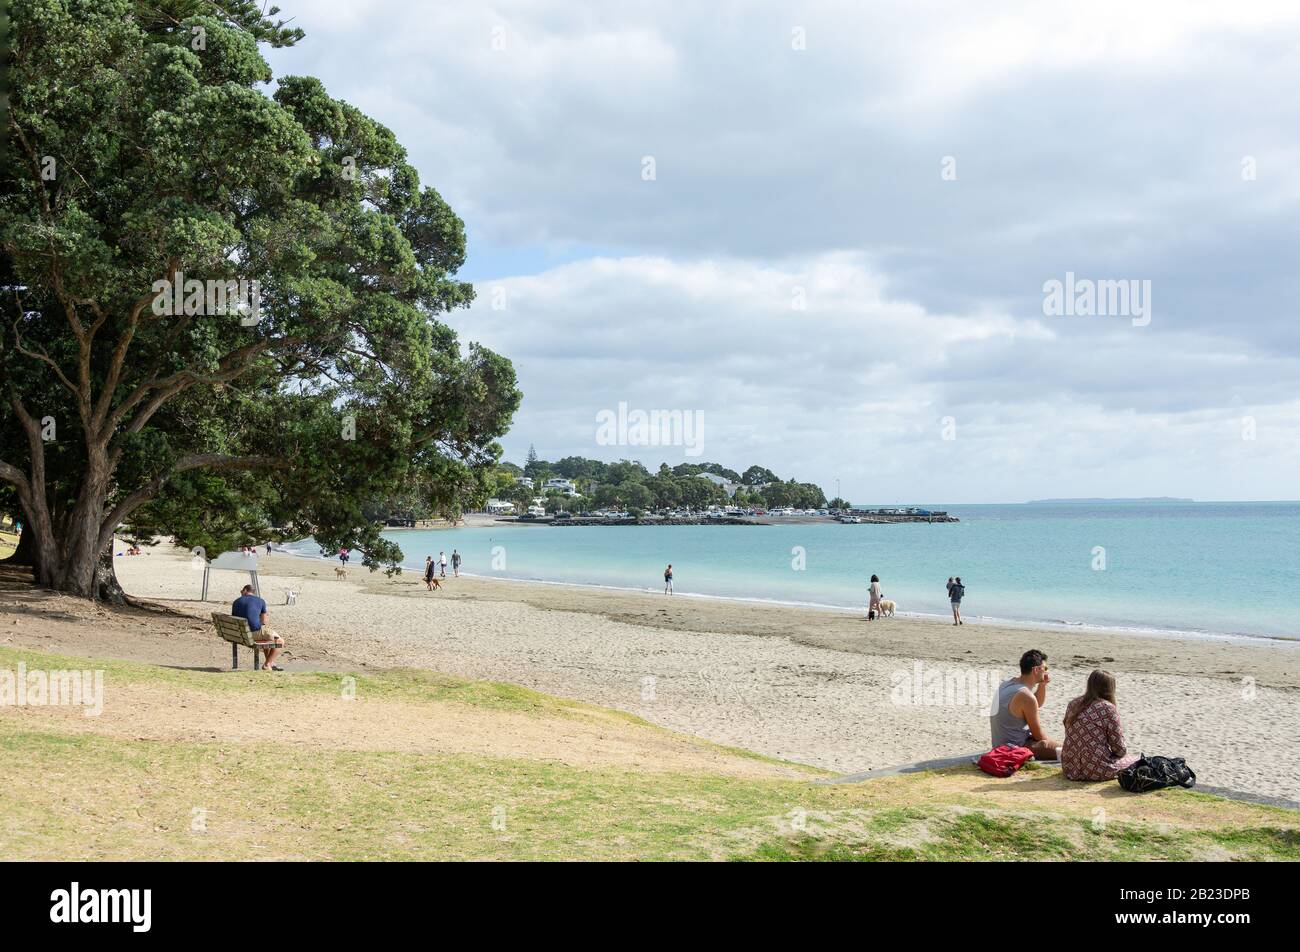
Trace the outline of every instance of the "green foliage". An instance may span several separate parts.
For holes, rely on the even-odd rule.
[[[446,514],[482,504],[493,489],[499,445],[520,399],[511,362],[474,343],[465,348],[439,314],[471,303],[474,289],[455,277],[465,258],[465,226],[434,189],[424,186],[392,132],[307,77],[283,77],[270,97],[259,88],[272,78],[258,45],[291,46],[302,34],[253,1],[15,0],[11,161],[0,170],[0,284],[8,314],[0,324],[0,505],[17,493],[24,512],[48,511],[55,553],[91,523],[102,533],[121,521],[214,550],[280,535],[314,533],[323,544],[359,547],[372,568],[401,558],[396,546],[378,539],[373,519],[388,506]],[[236,312],[158,313],[159,284],[184,278],[260,283],[258,321]],[[58,440],[33,443],[26,419],[56,421]]]
[[[524,469],[504,463],[498,466],[497,489],[493,494],[502,499],[520,501],[520,496],[512,487],[513,478],[521,472],[540,480],[554,475],[574,480],[584,492],[583,503],[569,502],[570,510],[586,507],[658,510],[683,507],[701,511],[713,505],[768,506],[791,506],[799,508],[821,508],[827,505],[823,491],[814,484],[779,480],[771,470],[757,465],[748,467],[743,476],[717,463],[684,463],[671,468],[664,462],[653,475],[639,461],[623,460],[610,463],[576,456],[566,457],[554,463],[538,458],[532,446]],[[731,498],[720,485],[699,477],[701,473],[713,474],[743,486]]]
[[[823,508],[827,505],[824,492],[814,484],[789,480],[762,487],[760,494],[767,507]]]
[[[719,476],[730,482],[738,483],[742,482],[741,476],[733,470],[716,463],[702,463],[700,464],[681,464],[673,468],[673,474],[680,476],[694,476],[704,472]]]

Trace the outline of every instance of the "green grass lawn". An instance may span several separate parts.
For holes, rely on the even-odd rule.
[[[1109,788],[1062,787],[1055,771],[1042,767],[1012,781],[996,781],[968,767],[849,785],[816,783],[822,773],[808,770],[808,780],[562,762],[532,758],[334,749],[281,737],[257,743],[192,740],[166,742],[97,733],[94,719],[46,718],[39,712],[0,711],[0,854],[11,859],[734,859],[739,860],[1300,859],[1300,818],[1295,813],[1181,791],[1117,798]],[[126,662],[97,662],[0,648],[0,667],[104,667],[108,685],[144,685],[176,690],[176,719],[207,703],[244,708],[255,718],[260,698],[326,697],[338,693],[341,676],[321,674],[265,675],[179,671]],[[611,733],[626,731],[630,743],[660,729],[631,718],[514,687],[397,670],[358,679],[358,691],[378,704],[427,705],[430,717],[455,717],[457,712],[507,712],[556,721],[600,712]]]

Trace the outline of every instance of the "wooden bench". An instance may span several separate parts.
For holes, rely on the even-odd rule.
[[[259,649],[275,646],[274,639],[256,640],[245,618],[232,615],[213,612],[211,616],[218,635],[232,644],[232,670],[238,670],[238,648],[242,646],[253,650],[254,671],[261,668],[261,657]],[[259,635],[267,630],[262,629]]]

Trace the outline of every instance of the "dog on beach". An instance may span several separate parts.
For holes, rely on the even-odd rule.
[[[334,572],[337,579],[347,579],[347,574],[346,570],[340,567],[335,567]]]
[[[883,599],[879,602],[880,614],[883,617],[893,617],[895,613],[895,603],[893,600]]]
[[[431,577],[427,580],[430,586],[429,590],[437,591],[441,589],[440,580],[436,577]]]
[[[285,605],[295,605],[299,593],[297,590],[289,589],[285,589],[285,594],[286,598]]]

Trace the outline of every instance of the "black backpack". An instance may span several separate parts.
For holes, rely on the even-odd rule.
[[[1186,764],[1184,758],[1170,758],[1159,756],[1148,757],[1144,755],[1137,762],[1119,772],[1117,779],[1120,786],[1127,791],[1140,793],[1168,787],[1179,786],[1186,788],[1194,787],[1196,780],[1194,772]]]

